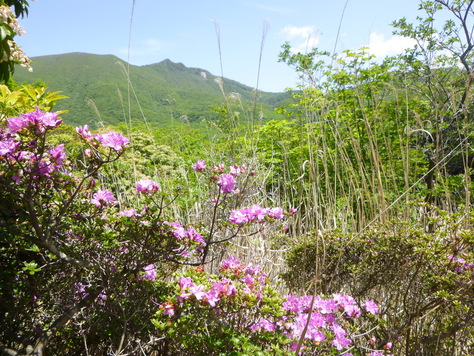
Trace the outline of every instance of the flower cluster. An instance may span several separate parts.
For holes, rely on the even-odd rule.
[[[463,274],[467,271],[472,270],[474,270],[474,264],[468,262],[462,257],[456,257],[453,255],[449,255],[448,257],[449,261],[453,264],[453,268],[455,272],[459,274]]]
[[[331,344],[339,351],[351,344],[352,340],[348,338],[347,332],[340,324],[348,319],[355,319],[361,316],[361,311],[354,299],[350,296],[336,294],[331,298],[324,299],[319,296],[308,296],[296,297],[292,295],[287,296],[282,308],[284,310],[293,313],[294,319],[289,319],[282,324],[289,331],[285,331],[285,335],[292,339],[299,339],[304,331],[305,339],[312,340],[319,344],[331,336],[332,340]],[[372,301],[367,301],[364,305],[367,313],[375,314],[379,311],[377,305]]]
[[[216,183],[219,188],[220,192],[225,194],[234,193],[239,193],[239,191],[236,187],[236,178],[247,171],[247,167],[244,165],[240,166],[236,164],[230,166],[228,173],[225,173],[226,169],[224,164],[220,164],[213,167],[213,172],[218,175],[213,176],[212,178]],[[205,160],[198,160],[193,167],[194,171],[199,172],[204,172],[207,167]],[[253,175],[255,173],[250,171],[249,175]]]
[[[235,180],[233,175],[231,174],[222,174],[218,177],[217,184],[220,188],[221,193],[225,193],[225,194],[234,192],[235,186]]]
[[[194,171],[198,171],[201,172],[205,170],[206,168],[206,162],[203,160],[198,160],[196,164],[194,166]]]
[[[57,113],[41,112],[38,107],[36,111],[24,114],[19,117],[8,118],[6,127],[0,130],[0,157],[4,163],[7,163],[13,173],[10,178],[17,184],[21,184],[26,177],[30,177],[35,180],[43,178],[51,182],[51,177],[54,173],[69,174],[64,168],[66,156],[63,143],[48,150],[43,148],[43,144],[39,138],[45,135],[48,130],[56,128],[62,122]]]
[[[145,273],[141,276],[141,280],[142,279],[153,281],[156,280],[156,269],[154,264],[149,264],[143,268],[144,272]]]
[[[113,194],[113,193],[106,189],[102,190],[100,190],[97,192],[93,194],[93,198],[91,199],[91,203],[98,207],[110,206],[115,204],[116,200]]]
[[[195,230],[195,229],[191,227],[187,229],[186,229],[178,222],[165,222],[165,225],[168,225],[171,229],[173,234],[177,239],[185,241],[190,241],[195,242],[202,246],[205,245],[205,242],[202,235]]]
[[[61,124],[62,120],[58,117],[59,115],[58,113],[46,112],[43,113],[37,106],[36,111],[24,114],[21,114],[21,116],[8,119],[7,128],[13,133],[21,132],[25,130],[29,130],[35,133],[43,133],[47,130],[55,128]]]
[[[262,296],[262,286],[265,284],[266,274],[262,273],[260,266],[245,266],[237,259],[232,256],[221,265],[221,271],[230,272],[225,278],[218,278],[212,277],[204,284],[202,283],[196,284],[192,277],[181,277],[179,281],[179,292],[175,297],[175,301],[166,301],[160,307],[164,315],[172,316],[175,314],[176,308],[183,307],[185,303],[190,302],[194,300],[211,307],[216,307],[219,303],[234,297],[238,294],[242,296],[253,296],[256,300],[260,300]]]
[[[147,178],[143,178],[136,182],[136,191],[137,193],[148,194],[152,194],[156,192],[160,189],[160,184],[151,180]]]
[[[272,219],[279,220],[284,218],[283,209],[279,207],[269,208],[263,208],[258,205],[253,205],[253,206],[246,208],[234,210],[231,212],[228,220],[232,223],[238,225],[242,225],[254,222],[263,222],[268,219]]]
[[[304,335],[303,348],[319,346],[339,351],[347,351],[353,344],[353,337],[347,329],[349,320],[355,321],[366,314],[376,314],[379,308],[374,301],[370,300],[362,304],[362,310],[351,296],[336,294],[329,298],[308,295],[299,297],[292,295],[277,300],[272,295],[271,288],[265,285],[267,275],[261,271],[261,266],[246,265],[232,255],[220,265],[222,276],[218,277],[201,272],[193,275],[182,276],[179,280],[176,294],[171,298],[161,303],[157,318],[164,318],[162,325],[172,325],[179,322],[180,316],[196,313],[196,319],[208,314],[203,310],[212,311],[218,315],[220,322],[227,322],[244,333],[254,334],[261,332],[267,337],[283,335],[288,339],[289,350],[296,351],[299,339]],[[207,317],[210,323],[213,317]],[[272,310],[267,306],[272,304]]]
[[[24,29],[19,25],[18,20],[14,15],[9,6],[2,5],[0,8],[0,25],[3,34],[2,39],[5,37],[12,37],[15,35],[22,35],[26,33]],[[12,61],[26,68],[30,71],[32,71],[31,64],[30,66],[31,60],[23,51],[14,40],[8,39],[7,44],[10,51],[4,50],[1,59],[0,57],[0,62],[7,62]],[[6,36],[7,33],[10,36]]]
[[[123,151],[127,147],[129,143],[129,139],[121,134],[114,132],[110,132],[102,134],[92,134],[89,130],[89,126],[84,124],[84,127],[77,127],[76,131],[81,138],[92,146],[96,148],[100,146],[107,148],[109,148],[114,151],[118,152]]]
[[[17,35],[21,35],[26,34],[25,30],[19,25],[18,20],[14,15],[10,7],[8,6],[2,5],[4,6],[0,6],[0,23],[3,23],[8,25]]]

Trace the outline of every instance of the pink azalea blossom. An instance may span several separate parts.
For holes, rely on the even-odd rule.
[[[89,141],[92,137],[92,135],[89,130],[89,126],[85,124],[83,128],[82,126],[76,127],[76,131],[78,135],[85,139],[87,141]]]
[[[272,219],[283,219],[283,209],[279,207],[269,208],[263,208],[257,205],[253,205],[252,207],[235,210],[232,211],[229,217],[230,222],[238,225],[242,225],[256,221],[261,222],[265,221],[265,217],[267,216]]]
[[[237,225],[243,225],[249,222],[249,218],[248,218],[247,214],[246,214],[240,210],[233,210],[230,215],[228,221]]]
[[[90,202],[98,207],[104,206],[108,206],[115,203],[115,198],[113,194],[113,193],[108,190],[99,190],[98,192],[94,193],[93,198]]]
[[[9,155],[17,151],[17,150],[19,146],[19,142],[16,141],[12,138],[8,138],[1,141],[0,142],[0,157]]]
[[[239,176],[241,173],[241,168],[239,166],[235,165],[234,165],[230,167],[230,174],[234,176]]]
[[[194,166],[194,171],[200,171],[200,172],[205,170],[206,166],[206,162],[203,160],[198,160],[196,164]]]
[[[242,262],[235,257],[234,256],[230,256],[228,259],[223,262],[222,263],[220,268],[221,270],[232,269],[232,270],[236,269],[240,269],[242,266]]]
[[[190,227],[185,233],[186,237],[187,237],[192,241],[198,242],[199,244],[204,245],[205,245],[205,242],[201,234],[197,232],[194,228]]]
[[[181,277],[179,283],[181,289],[183,290],[189,287],[194,286],[194,284],[191,277]]]
[[[214,307],[220,299],[218,292],[214,290],[211,290],[207,292],[203,298],[203,301],[206,301],[210,306]]]
[[[282,219],[283,217],[283,209],[279,207],[273,207],[275,208],[270,208],[268,212],[268,216],[271,218],[276,219]]]
[[[137,216],[138,214],[136,209],[126,209],[128,210],[120,211],[118,214],[119,217],[130,217]]]
[[[248,286],[253,286],[255,282],[254,278],[253,277],[249,275],[245,275],[242,279],[243,282]]]
[[[213,282],[213,290],[217,292],[219,296],[232,296],[236,294],[237,290],[234,284],[233,285],[230,279],[224,279],[224,280],[217,282]]]
[[[143,268],[143,269],[145,272],[143,276],[143,279],[154,281],[156,278],[156,270],[154,264],[150,264]]]
[[[363,306],[364,306],[367,312],[371,314],[377,314],[379,310],[377,305],[374,301],[370,300],[369,300],[365,302]]]
[[[160,184],[151,180],[147,178],[143,178],[136,182],[136,192],[139,193],[146,193],[150,194],[154,193],[160,189]]]
[[[66,158],[66,154],[64,152],[64,144],[60,144],[55,148],[49,151],[51,161],[57,164],[58,165],[62,165],[65,158]]]
[[[221,193],[230,193],[234,190],[235,186],[235,182],[234,178],[232,174],[221,174],[218,179],[217,184],[219,185]]]
[[[214,172],[217,173],[223,173],[225,169],[225,165],[223,164],[219,164],[218,166],[214,166],[213,169]]]
[[[160,309],[163,310],[163,314],[171,317],[174,316],[175,312],[175,307],[173,303],[168,301],[169,302],[166,302],[161,305],[160,304]]]
[[[98,134],[94,136],[97,141],[101,143],[101,146],[110,148],[118,152],[119,151],[123,150],[124,148],[128,146],[129,142],[128,138],[118,133],[114,132],[108,132],[110,133]]]
[[[269,210],[265,209],[258,205],[254,205],[245,210],[248,216],[250,221],[254,221],[255,219],[259,222],[263,222],[268,211]]]
[[[202,285],[195,285],[191,287],[190,286],[189,292],[193,295],[194,295],[197,300],[202,300],[206,294],[204,291],[205,287]]]
[[[336,348],[339,352],[343,348],[347,346],[353,342],[351,340],[346,338],[345,335],[346,335],[346,331],[341,326],[337,324],[333,324],[331,327],[335,335],[335,338],[332,343]]]
[[[20,131],[26,128],[32,128],[36,129],[40,132],[45,132],[45,130],[54,128],[61,124],[62,120],[58,118],[59,114],[57,113],[45,112],[43,113],[37,106],[36,111],[20,115],[22,116],[8,119],[7,127],[11,132],[15,133]]]
[[[275,331],[275,324],[265,319],[261,319],[255,324],[250,327],[250,330],[253,331]]]
[[[244,273],[252,276],[257,274],[260,273],[261,269],[261,266],[257,265],[254,266],[254,265],[250,263],[245,268]]]

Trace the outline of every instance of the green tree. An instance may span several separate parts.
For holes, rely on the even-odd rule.
[[[15,66],[19,64],[28,68],[30,68],[30,60],[18,46],[14,40],[15,36],[25,33],[18,23],[17,18],[21,16],[22,17],[28,14],[28,2],[25,0],[2,0],[0,3],[0,81],[8,82],[12,73],[14,72]],[[14,14],[11,10],[12,5],[14,8]]]

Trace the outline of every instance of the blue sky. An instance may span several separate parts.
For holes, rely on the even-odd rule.
[[[18,37],[18,43],[30,57],[73,52],[82,52],[98,54],[113,54],[136,65],[156,63],[166,59],[207,70],[216,75],[221,75],[221,70],[218,41],[221,48],[223,75],[252,87],[256,87],[262,35],[266,28],[266,35],[263,49],[259,85],[260,90],[279,92],[288,87],[294,87],[297,81],[295,73],[283,63],[278,63],[278,55],[284,42],[289,40],[293,47],[304,51],[306,47],[316,46],[323,50],[332,51],[335,45],[338,52],[348,49],[357,49],[363,46],[370,46],[374,54],[382,56],[393,53],[407,45],[407,40],[392,37],[391,21],[404,17],[413,20],[418,13],[418,0],[412,0],[285,0],[201,0],[135,0],[131,33],[130,52],[128,44],[133,0],[38,0],[30,2],[29,16],[19,21],[28,34]],[[346,5],[339,36],[336,42],[340,19]]]

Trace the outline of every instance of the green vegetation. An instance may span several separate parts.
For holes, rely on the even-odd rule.
[[[66,54],[31,58],[35,70],[31,72],[18,68],[14,77],[18,83],[32,83],[42,79],[47,84],[50,90],[61,90],[70,99],[59,104],[58,109],[70,112],[64,117],[66,122],[72,125],[88,124],[96,128],[109,125],[114,125],[132,119],[165,127],[188,125],[201,128],[205,127],[204,121],[213,121],[218,117],[213,108],[222,104],[223,94],[215,76],[205,70],[186,67],[182,64],[166,60],[156,64],[144,66],[129,66],[117,57],[109,55],[96,55],[81,53]],[[264,117],[275,118],[274,108],[283,104],[291,97],[285,93],[260,93],[258,107],[263,113]],[[240,97],[246,110],[251,110],[254,94],[252,88],[224,78],[225,95],[232,94]]]
[[[473,116],[472,87],[474,71],[473,1],[461,0],[420,1],[421,15],[413,25],[402,19],[393,23],[396,33],[415,39],[418,45],[398,56],[376,61],[364,48],[333,55],[316,49],[309,53],[296,53],[285,43],[279,59],[295,69],[304,83],[294,92],[283,94],[254,93],[247,87],[168,61],[140,68],[117,63],[116,57],[75,54],[36,58],[35,85],[1,86],[0,173],[0,314],[0,351],[7,355],[39,354],[256,355],[474,355],[474,301]],[[62,124],[60,114],[47,113],[55,107],[69,124],[95,123],[92,129]],[[20,84],[24,79],[25,71],[15,75]],[[54,60],[56,75],[47,74]],[[44,80],[52,92],[47,91],[38,79]]]

